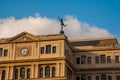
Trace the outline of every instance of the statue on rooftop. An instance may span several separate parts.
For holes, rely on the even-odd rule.
[[[64,34],[63,27],[64,27],[68,25],[65,25],[62,18],[59,18],[59,16],[58,16],[59,22],[60,20],[61,28],[60,34]]]

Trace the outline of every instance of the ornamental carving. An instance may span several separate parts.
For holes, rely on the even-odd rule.
[[[18,38],[13,41],[14,42],[19,42],[27,41],[31,41],[35,40],[31,38],[26,36],[22,36]]]
[[[17,49],[16,53],[16,57],[24,57],[32,55],[31,54],[31,46],[22,46],[24,47],[20,46],[22,47],[17,47],[16,51]]]

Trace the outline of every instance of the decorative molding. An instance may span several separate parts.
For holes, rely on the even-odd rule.
[[[16,52],[16,57],[26,57],[21,55],[21,50],[24,49],[28,49],[28,54],[25,56],[31,56],[31,51],[32,47],[30,46],[26,46],[22,47],[17,47]]]
[[[32,41],[36,40],[32,38],[24,35],[25,36],[22,36],[13,40],[12,42],[20,42],[28,41]]]

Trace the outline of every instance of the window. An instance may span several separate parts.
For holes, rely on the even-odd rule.
[[[100,80],[98,75],[97,77],[96,75],[96,80]]]
[[[86,64],[86,56],[81,56],[81,64]]]
[[[111,63],[111,56],[107,56],[107,63]]]
[[[106,80],[106,75],[101,75],[101,80]]]
[[[40,68],[39,73],[39,77],[42,78],[43,76],[43,68]]]
[[[86,76],[84,75],[82,75],[81,78],[81,80],[86,80]]]
[[[108,80],[112,80],[112,76],[108,76]]]
[[[2,54],[3,49],[1,47],[0,49],[0,56],[1,58]]]
[[[17,79],[18,79],[18,69],[15,69],[15,73],[14,78]]]
[[[80,76],[79,78],[77,75],[76,80],[80,80]]]
[[[52,49],[52,53],[56,53],[56,46],[53,46]]]
[[[45,77],[50,77],[50,67],[48,66],[46,67],[45,68]]]
[[[55,74],[56,70],[54,66],[52,69],[52,77],[55,77]]]
[[[7,56],[8,54],[8,50],[4,50],[4,56]]]
[[[21,68],[20,71],[20,76],[23,80],[25,77],[25,68]]]
[[[27,79],[30,79],[30,74],[31,72],[29,67],[27,70]]]
[[[88,57],[87,59],[87,63],[90,64],[91,64],[91,57]]]
[[[80,58],[76,58],[76,64],[80,64]]]
[[[2,72],[1,80],[5,80],[6,71],[4,69]]]
[[[115,62],[118,63],[119,63],[119,56],[115,56]]]
[[[92,77],[90,76],[88,76],[88,80],[92,80]]]
[[[99,63],[99,56],[96,56],[95,59],[95,63]]]
[[[118,76],[117,75],[116,80],[120,80],[120,76]]]
[[[46,53],[51,53],[51,45],[46,45]]]
[[[44,47],[41,47],[41,54],[44,54]]]
[[[105,55],[100,55],[100,61],[101,63],[105,63],[106,62],[106,58]]]

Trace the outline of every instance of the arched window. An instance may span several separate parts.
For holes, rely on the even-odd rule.
[[[25,77],[25,68],[21,68],[20,71],[20,76],[23,80]]]
[[[28,80],[30,77],[30,73],[31,71],[29,67],[27,70],[27,76]]]
[[[18,79],[18,69],[15,69],[14,75],[15,73],[14,78],[17,79]]]
[[[108,80],[112,80],[112,76],[108,76]]]
[[[102,74],[104,75],[101,75],[101,80],[106,80],[106,75]]]
[[[100,80],[98,75],[97,77],[96,75],[96,80]]]
[[[81,80],[86,80],[86,75],[82,75],[81,78]]]
[[[55,77],[55,73],[56,71],[55,67],[52,67],[52,77]]]
[[[120,76],[116,76],[116,80],[120,80]]]
[[[42,78],[43,76],[43,68],[40,68],[39,71],[39,77]]]
[[[45,68],[45,77],[50,77],[50,67],[48,66],[46,67]]]
[[[76,80],[80,80],[80,77],[78,76],[77,75]]]
[[[88,76],[88,80],[92,80],[92,77],[90,76]]]
[[[6,71],[4,70],[3,69],[2,74],[1,80],[5,80]]]

